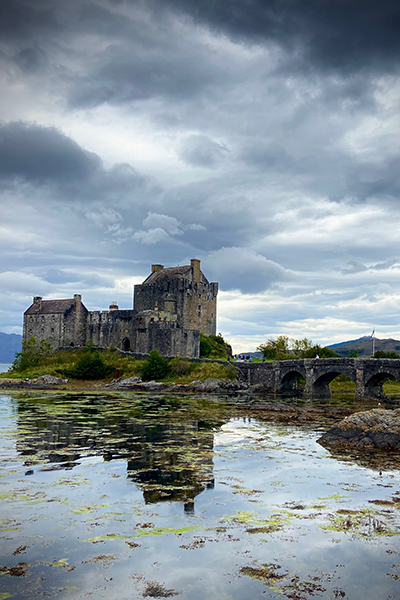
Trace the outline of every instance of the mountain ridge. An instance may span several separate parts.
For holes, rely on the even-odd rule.
[[[0,363],[12,363],[15,357],[15,353],[21,351],[22,345],[22,335],[18,334],[7,334],[0,331]]]

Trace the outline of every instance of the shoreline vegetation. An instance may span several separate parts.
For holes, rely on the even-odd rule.
[[[0,388],[9,389],[20,387],[31,387],[29,382],[45,376],[50,376],[64,379],[61,386],[65,390],[102,389],[118,388],[117,383],[126,380],[138,378],[138,382],[159,382],[173,386],[188,386],[188,392],[195,391],[189,384],[220,380],[227,391],[236,391],[234,383],[239,384],[239,371],[232,360],[232,351],[230,345],[220,336],[208,336],[201,335],[201,359],[193,360],[183,357],[165,358],[156,350],[151,351],[146,360],[127,355],[112,347],[100,351],[89,344],[82,348],[57,351],[53,352],[47,340],[38,341],[34,338],[24,342],[22,352],[16,353],[14,362],[8,372],[0,373]],[[344,375],[340,375],[330,383],[332,394],[355,393],[355,383]],[[400,382],[393,380],[384,382],[384,390],[387,395],[400,396]],[[316,347],[308,340],[299,340],[297,345],[302,344],[296,351],[306,354],[309,349],[322,351],[320,347]],[[53,387],[51,383],[43,381],[45,388]],[[216,391],[200,386],[199,391]],[[274,360],[278,357],[265,356],[264,360]],[[288,338],[283,340],[277,339],[287,344]],[[40,381],[33,387],[40,387]],[[268,347],[268,355],[272,348]]]

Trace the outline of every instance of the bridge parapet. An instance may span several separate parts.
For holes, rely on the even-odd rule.
[[[300,377],[305,381],[303,396],[307,398],[329,398],[331,394],[329,383],[340,374],[347,375],[356,385],[355,398],[360,399],[367,396],[384,399],[385,395],[382,386],[385,380],[389,378],[394,378],[400,381],[400,359],[370,359],[348,358],[322,358],[320,359],[312,359],[277,361],[258,363],[236,363],[242,374],[243,378],[251,384],[262,384],[266,393],[298,393]]]

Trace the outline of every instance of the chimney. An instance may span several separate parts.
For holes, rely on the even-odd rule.
[[[151,272],[154,273],[163,269],[164,267],[164,265],[158,264],[153,264],[151,267]]]
[[[33,300],[33,304],[37,304],[39,307],[39,312],[41,312],[42,308],[42,297],[34,297]]]
[[[81,295],[79,294],[74,294],[74,300],[76,305],[79,304],[81,304]]]
[[[200,260],[198,259],[191,259],[192,275],[194,283],[195,282],[200,282]]]

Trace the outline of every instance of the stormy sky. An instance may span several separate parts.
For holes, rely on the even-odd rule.
[[[217,328],[233,345],[234,352],[253,350],[269,337],[282,334],[326,344],[370,334],[375,326],[377,337],[400,338],[400,148],[400,3],[389,0],[73,0],[2,0],[0,7],[0,331],[21,333],[22,315],[34,295],[62,299],[80,292],[88,310],[106,309],[113,300],[122,308],[132,307],[132,285],[146,278],[153,262],[170,266],[188,264],[191,258],[201,258],[204,275],[220,284]]]

